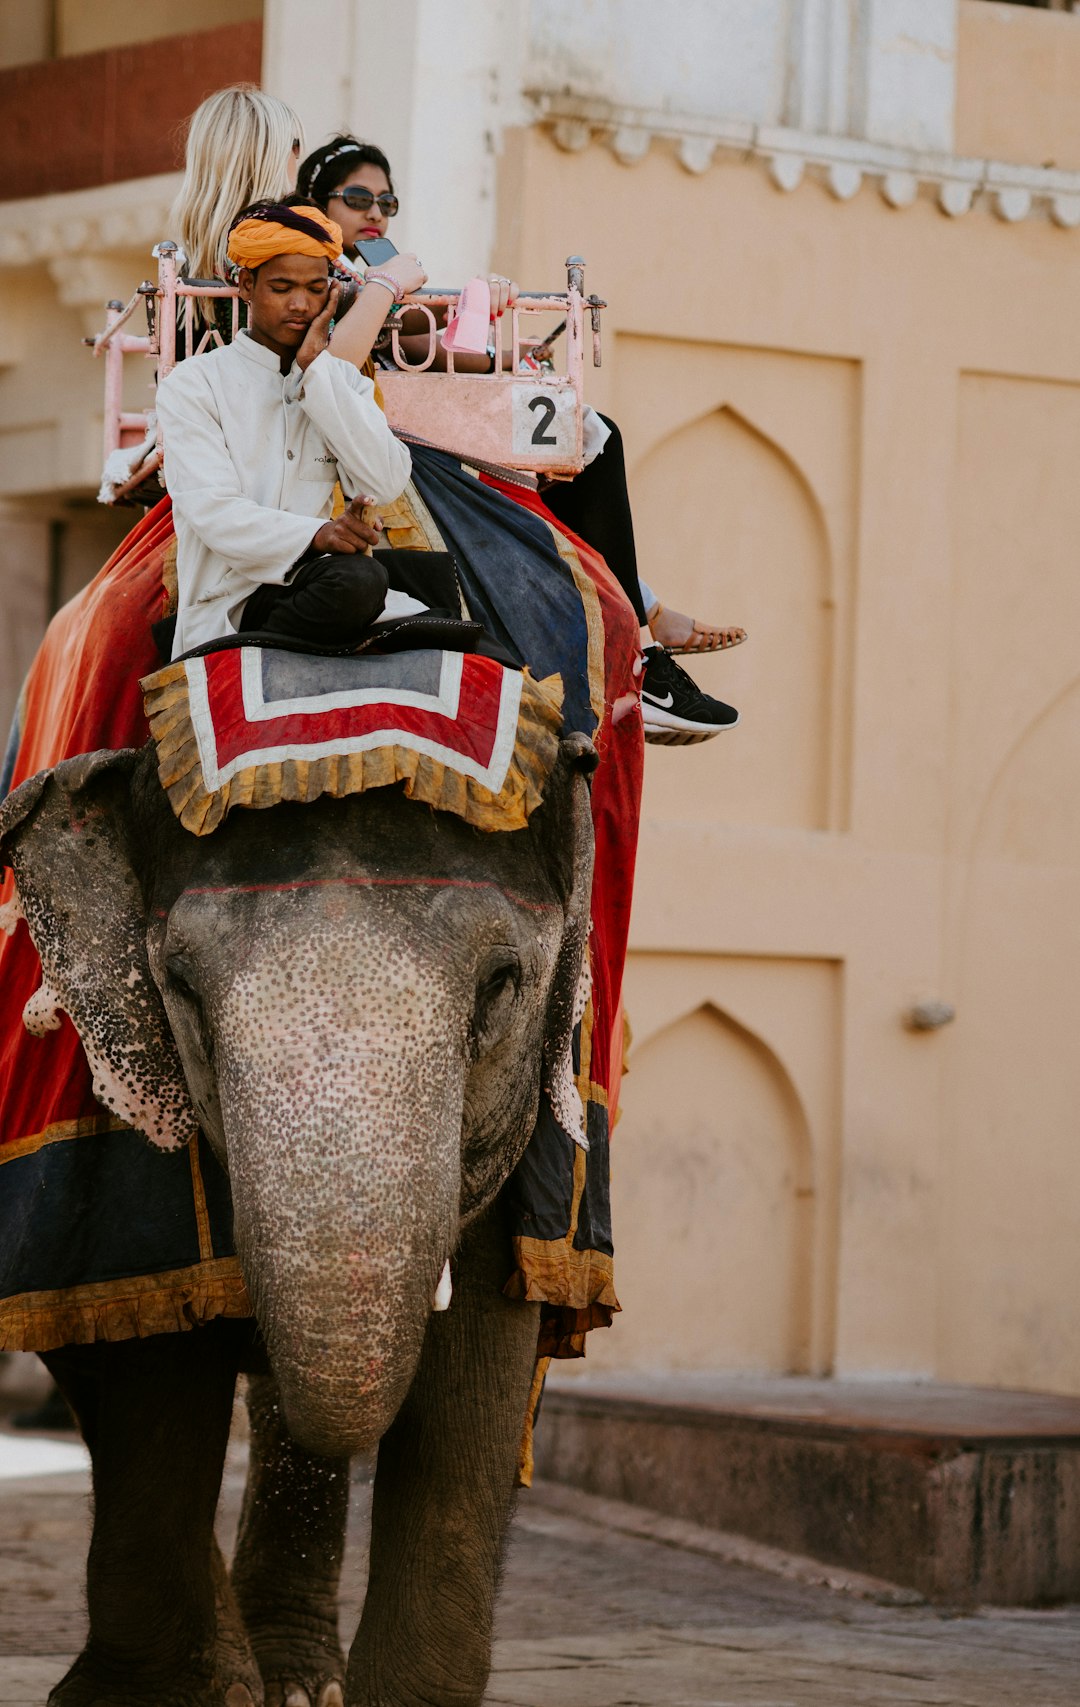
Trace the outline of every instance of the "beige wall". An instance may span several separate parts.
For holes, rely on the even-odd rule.
[[[868,188],[844,204],[813,183],[784,196],[755,161],[690,175],[660,143],[635,167],[598,145],[565,154],[537,131],[515,135],[503,161],[501,267],[532,285],[556,283],[564,254],[585,252],[590,286],[609,298],[604,364],[591,395],[619,419],[626,437],[644,572],[667,601],[750,630],[744,649],[692,667],[702,684],[741,708],[743,724],[702,748],[650,750],[627,1001],[637,1040],[615,1144],[615,1214],[626,1315],[589,1353],[601,1365],[881,1371],[1080,1391],[1080,1160],[1074,1143],[1080,1060],[1070,1037],[1080,998],[1080,820],[1073,798],[1080,727],[1077,447],[1080,443],[1080,346],[1073,334],[1080,270],[1077,238],[1040,219],[1008,227],[984,207],[957,223],[923,200],[897,213]],[[929,997],[956,1002],[956,1023],[933,1034],[906,1029],[904,1013]]]
[[[589,1347],[600,1365],[906,1373],[1080,1392],[1080,1167],[1073,1138],[1080,1085],[1072,1022],[1080,1003],[1080,811],[1073,802],[1080,732],[1077,446],[1080,442],[1080,181],[988,176],[976,194],[963,161],[891,151],[844,133],[754,133],[680,131],[676,95],[659,116],[621,108],[562,117],[571,153],[519,122],[516,87],[488,97],[446,123],[444,173],[423,178],[420,145],[399,241],[451,256],[450,230],[480,265],[489,203],[459,190],[498,172],[496,265],[530,287],[563,285],[565,255],[585,252],[589,286],[608,298],[604,368],[589,377],[590,398],[624,427],[644,570],[667,602],[749,628],[746,647],[691,666],[703,685],[742,708],[741,726],[702,748],[649,750],[627,999],[636,1038],[615,1147],[615,1220],[624,1318]],[[0,722],[11,704],[53,592],[68,593],[99,566],[130,517],[87,507],[99,473],[101,373],[76,340],[100,325],[104,297],[129,294],[166,224],[173,178],[65,194],[0,212],[0,576],[8,622],[0,633]],[[959,0],[957,154],[1079,168],[1080,18]],[[402,134],[430,114],[441,20],[432,0],[412,0],[393,26],[420,45],[393,90]],[[271,86],[317,102],[307,62],[293,71],[309,12],[294,0],[271,0]],[[125,7],[124,36],[234,18]],[[333,0],[352,92],[363,89],[361,13]],[[956,1003],[956,1023],[932,1034],[907,1030],[904,1014],[927,998]],[[758,39],[761,10],[717,0]],[[894,117],[925,119],[902,77]],[[0,59],[14,14],[0,1]],[[146,375],[134,364],[129,401],[139,403]],[[944,125],[938,82],[927,110]],[[84,8],[104,30],[112,7]],[[500,157],[491,142],[513,112]]]
[[[263,0],[136,0],[56,0],[56,53],[62,56],[84,53],[218,27],[262,16]]]
[[[0,68],[38,61],[52,56],[54,37],[52,0],[0,0]]]
[[[262,17],[263,0],[0,0],[0,68],[36,62],[45,59],[83,54],[230,24]]]
[[[43,628],[55,610],[95,576],[130,527],[138,512],[109,509],[92,502],[53,495],[42,501],[14,504],[0,502],[0,585],[4,590],[4,620],[0,632],[0,753],[4,750],[18,693],[39,644]]]
[[[1072,170],[1080,169],[1080,28],[1077,18],[1064,12],[1038,11],[988,0],[960,0],[955,131],[955,150],[962,155]]]
[[[44,266],[5,271],[0,318],[0,574],[5,616],[0,644],[0,751],[23,677],[54,605],[66,599],[97,572],[138,512],[111,510],[93,502],[102,466],[102,366],[80,342],[85,332],[103,327],[106,294],[129,295],[148,268],[145,252],[120,250],[88,271],[72,262],[61,287],[85,298],[82,308],[65,307]],[[150,370],[134,362],[126,378],[126,403],[132,407],[144,407],[149,395]]]

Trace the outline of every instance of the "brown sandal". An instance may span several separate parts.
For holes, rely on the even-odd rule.
[[[711,636],[715,636],[711,643],[695,644],[690,640],[679,645],[668,645],[658,639],[653,624],[663,614],[665,608],[659,601],[651,616],[647,619],[650,632],[658,643],[664,645],[666,651],[673,655],[696,655],[729,650],[747,639],[745,631],[735,626],[723,627],[703,624],[693,618],[692,636],[701,636],[708,643]]]

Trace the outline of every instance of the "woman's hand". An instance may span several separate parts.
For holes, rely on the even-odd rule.
[[[399,297],[412,293],[421,289],[427,280],[427,275],[414,253],[401,253],[385,261],[366,270],[381,275],[391,280],[397,285]]]
[[[501,317],[516,301],[519,293],[517,283],[500,275],[491,274],[487,279],[491,296],[491,311],[496,318]]]
[[[296,356],[296,364],[303,371],[328,347],[330,329],[340,294],[340,284],[336,281],[331,281],[325,305],[310,323]]]

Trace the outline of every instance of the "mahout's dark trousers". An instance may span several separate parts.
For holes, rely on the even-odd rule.
[[[301,563],[286,584],[263,584],[247,600],[239,624],[241,634],[255,631],[301,640],[317,646],[346,647],[360,643],[383,608],[390,581],[384,564],[373,556],[358,554],[325,554]]]
[[[461,606],[454,562],[450,553],[387,549],[367,555],[326,554],[302,561],[286,584],[264,584],[247,600],[240,622],[240,633],[260,632],[300,640],[319,647],[346,649],[363,641],[383,609],[388,587],[409,595],[428,606],[431,614],[460,619]]]

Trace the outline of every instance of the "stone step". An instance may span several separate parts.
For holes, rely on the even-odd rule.
[[[694,1375],[570,1375],[556,1369],[547,1382],[536,1440],[536,1474],[608,1499],[622,1500],[915,1590],[931,1601],[948,1604],[1042,1605],[1080,1599],[1080,1398],[913,1382],[770,1380]]]

